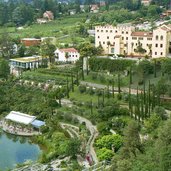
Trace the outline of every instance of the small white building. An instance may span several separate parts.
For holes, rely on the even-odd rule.
[[[63,62],[72,62],[74,63],[79,59],[80,55],[78,51],[74,48],[66,48],[62,49],[56,49],[55,53],[56,59],[56,61]]]
[[[44,59],[43,60],[41,56],[30,56],[32,57],[28,57],[16,58],[10,59],[10,73],[16,76],[19,76],[22,72],[23,71],[29,69],[38,68],[40,64],[41,64]]]

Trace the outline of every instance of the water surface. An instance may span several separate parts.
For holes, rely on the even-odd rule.
[[[38,158],[41,152],[41,151],[38,145],[34,144],[32,144],[29,138],[26,138],[12,135],[4,133],[1,130],[0,132],[0,170],[4,171],[5,170],[14,168],[17,163],[22,163],[28,160],[36,161]]]

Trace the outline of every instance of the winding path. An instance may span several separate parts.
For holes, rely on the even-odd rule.
[[[80,123],[81,123],[85,122],[86,124],[87,129],[89,130],[91,135],[88,141],[87,146],[87,150],[89,151],[86,151],[90,153],[95,164],[98,163],[98,159],[93,146],[94,142],[97,137],[99,133],[96,126],[92,124],[93,123],[89,120],[83,117],[73,114],[72,115],[72,116],[78,119]]]

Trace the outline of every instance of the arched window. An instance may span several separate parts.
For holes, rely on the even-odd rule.
[[[162,37],[161,35],[160,40],[163,40],[163,36]]]
[[[158,40],[159,36],[158,38],[158,34],[156,37],[156,40]]]

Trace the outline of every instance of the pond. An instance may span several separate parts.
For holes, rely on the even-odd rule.
[[[21,137],[8,134],[5,133],[0,130],[0,170],[12,169],[13,168],[19,163],[22,163],[28,160],[36,161],[38,158],[41,152],[41,150],[38,145],[31,143],[30,139],[25,137]]]

